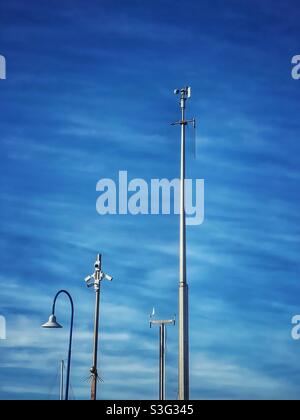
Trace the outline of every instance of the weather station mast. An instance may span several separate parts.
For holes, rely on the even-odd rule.
[[[195,119],[190,120],[186,120],[186,102],[191,96],[191,87],[174,90],[174,95],[180,95],[180,100],[181,120],[171,124],[181,126],[181,150],[180,173],[180,221],[179,274],[179,313],[178,317],[179,335],[179,348],[178,379],[178,400],[189,400],[189,293],[186,275],[186,222],[185,199],[186,153],[186,128],[188,124],[192,124],[195,130],[196,124]]]

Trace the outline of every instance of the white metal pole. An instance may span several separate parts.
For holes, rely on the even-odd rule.
[[[93,365],[90,370],[91,374],[91,400],[97,400],[97,392],[98,370],[97,366],[98,362],[99,333],[100,303],[100,289],[102,280],[112,281],[113,279],[111,275],[105,274],[102,270],[102,255],[98,253],[96,261],[94,265],[95,269],[94,274],[87,276],[85,280],[87,287],[94,287],[96,295],[95,309],[94,322],[94,334],[93,357]]]
[[[188,297],[188,286],[186,278],[186,224],[185,201],[185,150],[186,132],[185,107],[187,95],[186,91],[184,88],[181,92],[181,111],[182,115],[181,126],[181,148],[180,187],[180,256],[179,301],[179,396],[178,394],[179,400],[189,400],[189,340]]]
[[[97,255],[97,260],[95,264],[95,286],[94,286],[96,294],[95,310],[94,329],[94,334],[93,357],[93,365],[91,369],[92,378],[91,385],[91,400],[94,401],[97,399],[97,392],[98,370],[97,366],[98,362],[98,356],[99,334],[99,326],[100,304],[100,275],[102,267],[101,268],[102,262],[102,258],[100,254]]]

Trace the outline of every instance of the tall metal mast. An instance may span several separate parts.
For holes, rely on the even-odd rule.
[[[100,304],[100,285],[102,280],[112,281],[112,277],[106,274],[102,270],[102,259],[101,254],[98,254],[94,267],[95,267],[95,271],[93,275],[86,277],[85,281],[88,287],[94,287],[96,295],[95,311],[94,332],[93,360],[93,365],[90,371],[92,376],[91,385],[91,400],[97,400],[97,382],[99,378],[97,369],[98,359],[99,324]]]
[[[175,319],[171,320],[153,320],[151,316],[150,321],[150,328],[154,325],[158,325],[159,327],[160,346],[159,355],[159,399],[161,400],[165,400],[165,356],[166,350],[165,352],[166,346],[166,325],[171,325],[169,324],[175,325]]]
[[[186,108],[186,100],[191,97],[191,87],[187,87],[180,89],[182,90],[177,89],[173,92],[177,95],[180,95],[181,120],[172,125],[181,125],[181,153],[180,176],[180,259],[179,282],[179,359],[178,396],[179,400],[189,400],[189,331],[188,286],[186,275],[186,223],[185,200],[185,154],[186,132],[186,126],[190,123],[195,124],[195,120],[186,120],[185,112]]]

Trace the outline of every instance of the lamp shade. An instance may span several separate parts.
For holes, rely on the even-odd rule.
[[[57,322],[56,317],[56,316],[52,314],[49,318],[48,322],[42,325],[42,328],[47,328],[49,329],[54,328],[58,329],[59,328],[64,328]]]

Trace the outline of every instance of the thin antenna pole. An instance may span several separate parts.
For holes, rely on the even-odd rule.
[[[195,120],[186,120],[186,101],[191,95],[191,88],[187,87],[180,90],[176,89],[174,93],[180,95],[181,121],[173,124],[174,125],[181,125],[181,151],[180,174],[180,234],[179,277],[179,359],[178,368],[179,372],[178,377],[178,396],[179,400],[189,400],[189,320],[188,285],[186,277],[186,222],[185,199],[185,187],[186,165],[186,126],[190,123],[195,122]]]
[[[180,183],[181,187],[180,200],[180,263],[179,296],[179,400],[189,400],[189,349],[188,328],[189,324],[188,315],[188,286],[186,278],[186,225],[185,202],[185,153],[186,131],[185,110],[186,97],[182,93],[181,102],[182,117],[181,130],[181,176]]]
[[[64,399],[64,360],[62,360],[60,366],[60,401],[63,401]]]

